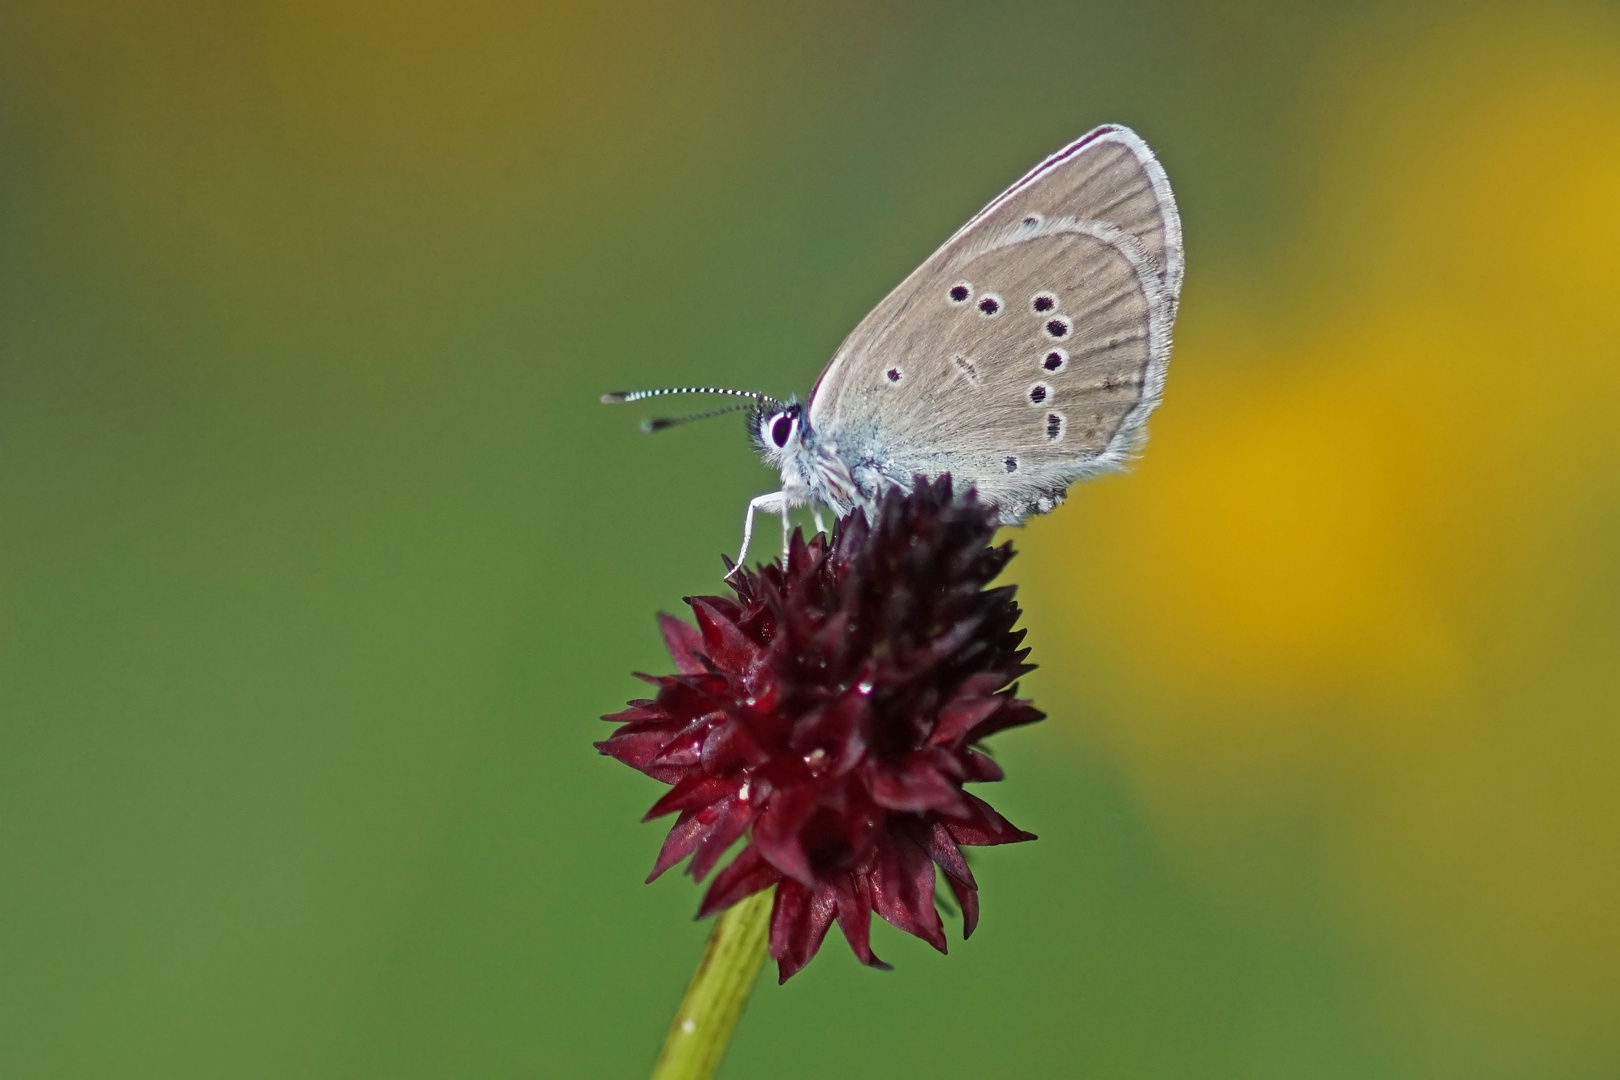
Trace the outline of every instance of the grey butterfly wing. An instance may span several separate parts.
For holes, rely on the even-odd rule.
[[[977,214],[943,245],[935,257],[964,249],[964,241],[974,234],[998,234],[1012,225],[1056,217],[1105,222],[1136,238],[1172,297],[1179,297],[1184,261],[1179,213],[1165,171],[1145,142],[1131,130],[1119,125],[1104,125],[1090,131],[1045,160]]]
[[[869,355],[874,339],[885,331],[923,280],[944,265],[970,257],[976,239],[1002,234],[1011,226],[1065,217],[1107,223],[1140,240],[1148,262],[1157,269],[1173,308],[1179,299],[1184,263],[1180,217],[1166,174],[1147,144],[1131,130],[1119,125],[1103,125],[1086,133],[1045,160],[980,211],[883,300],[844,341],[812,391],[812,424],[818,419],[815,400],[825,388],[832,392],[853,357]]]
[[[872,342],[872,353],[841,377],[826,432],[862,490],[909,485],[912,476],[950,473],[961,487],[972,485],[1012,523],[1053,508],[1074,480],[1124,463],[1140,441],[1144,422],[1163,392],[1173,305],[1141,241],[1106,223],[1047,218],[1034,229],[1016,225],[932,269],[905,298],[896,318]]]
[[[879,304],[842,345],[811,396],[810,420],[867,491],[947,471],[999,504],[1006,522],[1051,509],[1072,480],[1122,463],[1141,440],[1143,424],[1161,395],[1183,266],[1179,217],[1164,172],[1144,143],[1127,129],[1108,125],[1090,132],[1054,155],[985,208]],[[1055,320],[1067,327],[1059,338],[1046,329]],[[1036,310],[1039,295],[1050,295],[1052,308]],[[988,296],[998,307],[993,313],[980,308]]]

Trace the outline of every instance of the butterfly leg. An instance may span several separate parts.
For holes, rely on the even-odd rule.
[[[812,506],[812,513],[815,526],[817,533],[826,535],[827,531],[819,506]]]
[[[750,502],[745,517],[744,535],[741,549],[732,573],[743,566],[751,540],[755,511],[780,514],[784,523],[784,551],[786,547],[787,527],[787,519],[789,507],[788,497],[786,491],[779,491],[757,497]]]

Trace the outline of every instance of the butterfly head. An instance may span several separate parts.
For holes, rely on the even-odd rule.
[[[802,449],[804,438],[804,418],[802,405],[794,399],[786,402],[774,401],[761,402],[751,413],[751,434],[757,447],[771,466],[780,468],[784,461],[796,455]]]

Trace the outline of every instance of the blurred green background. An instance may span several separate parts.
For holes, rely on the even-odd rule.
[[[0,8],[0,1074],[9,1077],[582,1077],[644,1074],[706,934],[686,878],[642,886],[664,827],[635,823],[661,788],[590,749],[643,670],[667,670],[652,615],[718,585],[748,497],[772,488],[733,418],[646,440],[598,391],[693,380],[800,394],[860,315],[988,198],[1065,140],[1104,120],[1132,124],[1161,152],[1184,211],[1189,269],[1168,393],[1140,468],[1078,489],[1063,510],[1013,535],[1046,723],[996,740],[1010,779],[987,795],[1041,842],[982,854],[983,929],[946,958],[884,926],[876,939],[894,974],[861,970],[838,937],[786,988],[763,980],[724,1071],[730,1077],[1612,1077],[1620,1074],[1620,17],[1615,5],[1251,2],[595,4],[10,0]]]

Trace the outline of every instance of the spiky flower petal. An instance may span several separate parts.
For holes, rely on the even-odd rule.
[[[646,816],[677,815],[648,881],[690,856],[689,873],[701,881],[739,838],[749,843],[712,881],[699,910],[701,918],[775,884],[769,946],[783,982],[809,962],[835,920],[861,962],[886,969],[868,943],[871,913],[945,951],[945,936],[935,901],[936,866],[957,898],[969,936],[978,919],[977,885],[960,848],[1032,840],[963,786],[1002,779],[1002,771],[979,745],[994,732],[1043,718],[1010,684],[1028,671],[1013,587],[986,588],[1013,555],[1010,544],[991,549],[996,515],[972,496],[953,499],[949,477],[883,498],[871,524],[859,510],[839,523],[833,541],[795,537],[785,560],[733,575],[735,598],[688,597],[697,625],[659,617],[678,674],[649,679],[659,693],[605,719],[622,725],[598,749],[672,786]]]

